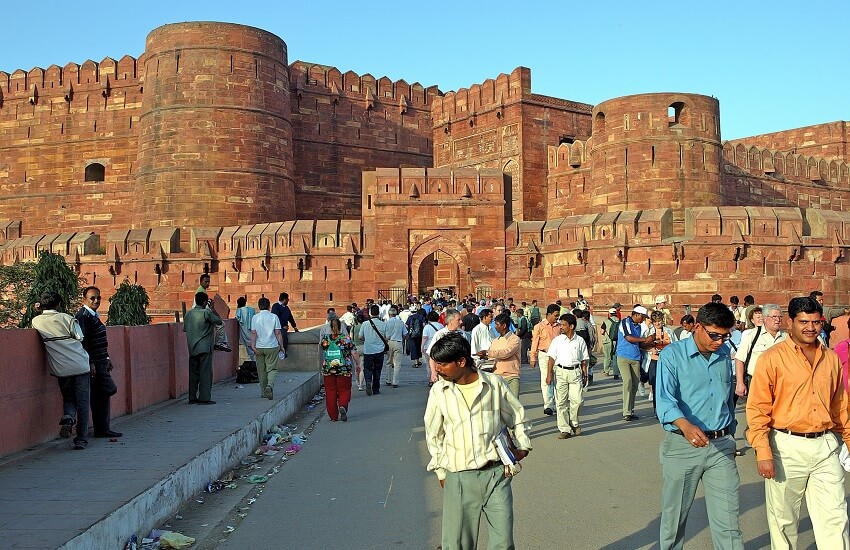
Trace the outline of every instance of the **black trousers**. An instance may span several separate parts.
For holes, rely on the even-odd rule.
[[[373,393],[380,393],[381,373],[385,355],[382,351],[381,353],[369,354],[364,354],[364,378],[367,386],[371,385]]]
[[[115,383],[108,369],[110,364],[109,360],[106,360],[94,363],[95,371],[95,375],[91,379],[90,405],[92,413],[92,421],[93,429],[95,434],[101,434],[110,431],[110,420],[111,416],[110,403],[111,396],[115,394],[117,390]]]
[[[89,426],[90,381],[91,377],[90,373],[57,378],[60,390],[63,400],[63,416],[76,420],[76,436],[73,441],[83,440],[87,440],[88,436]]]

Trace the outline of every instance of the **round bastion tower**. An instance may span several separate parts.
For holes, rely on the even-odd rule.
[[[671,207],[675,218],[682,218],[684,207],[722,205],[720,175],[721,143],[718,99],[701,95],[676,93],[655,93],[627,96],[609,100],[595,106],[592,113],[591,184],[592,207],[609,211],[636,210]]]
[[[144,78],[134,205],[134,227],[183,226],[225,226],[267,222],[295,218],[291,118],[287,46],[278,36],[256,28],[233,24],[209,22],[190,22],[161,26],[147,36],[144,58]]]

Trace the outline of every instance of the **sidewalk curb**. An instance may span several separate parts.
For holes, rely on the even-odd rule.
[[[262,414],[237,431],[229,435],[209,449],[192,458],[185,464],[60,547],[60,550],[71,550],[79,548],[122,548],[133,533],[147,533],[158,526],[184,503],[201,491],[204,484],[216,478],[253,451],[269,428],[288,419],[313,398],[320,388],[322,377],[317,372]]]

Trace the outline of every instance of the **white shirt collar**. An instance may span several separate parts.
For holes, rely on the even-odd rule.
[[[95,317],[99,319],[99,313],[88,306],[86,305],[82,306],[87,310]]]

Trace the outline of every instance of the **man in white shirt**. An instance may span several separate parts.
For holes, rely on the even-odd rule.
[[[566,439],[572,435],[578,436],[582,433],[579,422],[580,409],[583,402],[582,390],[587,380],[587,371],[589,360],[589,354],[585,340],[576,334],[577,318],[571,314],[564,314],[559,317],[561,334],[553,339],[546,352],[549,358],[548,365],[547,384],[555,383],[557,422],[559,430],[558,439]]]
[[[397,306],[391,306],[388,311],[389,318],[385,325],[385,337],[389,347],[386,358],[387,362],[386,385],[394,388],[398,388],[398,379],[402,358],[402,341],[407,332],[405,324],[399,319]]]
[[[257,368],[261,397],[273,400],[273,390],[277,372],[277,363],[280,353],[283,349],[283,343],[282,328],[279,317],[269,311],[271,303],[267,297],[259,298],[258,305],[259,312],[251,319],[251,347],[254,351],[257,362]]]
[[[768,349],[786,339],[786,332],[780,328],[782,320],[781,307],[776,304],[767,304],[761,307],[763,324],[746,330],[742,333],[740,343],[734,359],[736,379],[735,400],[748,394],[750,382],[760,356]],[[745,435],[748,427],[745,417],[743,424],[736,432]],[[744,453],[738,449],[735,454],[739,456]],[[750,447],[749,443],[745,438],[745,446]]]
[[[355,318],[352,305],[346,305],[346,312],[340,317],[340,321],[346,329],[348,334],[351,334],[351,330],[355,323]]]
[[[482,370],[492,370],[493,362],[485,359],[487,350],[489,350],[492,339],[492,335],[490,329],[490,325],[493,319],[493,314],[492,310],[485,308],[479,314],[480,320],[479,324],[475,326],[471,332],[471,348],[476,367]]]

